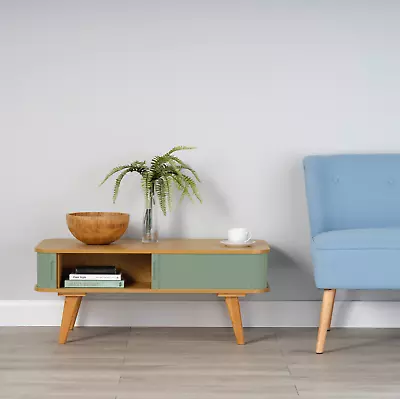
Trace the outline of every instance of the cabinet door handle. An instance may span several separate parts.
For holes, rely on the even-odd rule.
[[[153,255],[152,264],[152,280],[155,284],[157,281],[157,260],[156,255]],[[158,286],[156,287],[151,287],[154,288],[158,288]],[[157,285],[156,283],[155,285]]]
[[[55,264],[56,264],[54,260],[53,259],[50,263],[50,279],[52,283],[54,279],[54,274]]]

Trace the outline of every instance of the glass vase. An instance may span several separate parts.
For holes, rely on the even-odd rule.
[[[158,235],[159,237],[158,228],[158,207],[155,199],[155,195],[152,195],[149,200],[146,201],[146,205],[143,219],[142,234],[142,243],[151,243],[158,242]]]

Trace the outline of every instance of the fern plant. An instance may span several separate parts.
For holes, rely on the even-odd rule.
[[[155,156],[148,166],[145,161],[135,161],[129,164],[118,166],[112,169],[106,176],[100,185],[104,184],[109,178],[119,172],[114,185],[113,203],[117,199],[121,183],[124,177],[129,173],[138,173],[141,177],[141,185],[145,196],[146,204],[146,208],[151,208],[157,195],[160,207],[165,216],[168,210],[172,210],[172,191],[174,185],[181,193],[181,200],[186,196],[193,200],[193,196],[202,202],[197,186],[197,182],[200,182],[198,175],[191,167],[176,156],[176,152],[184,150],[192,150],[196,147],[176,146],[163,155]]]

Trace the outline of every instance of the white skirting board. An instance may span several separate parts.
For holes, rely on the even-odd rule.
[[[77,324],[83,326],[126,326],[149,327],[230,327],[230,321],[223,301],[143,301],[121,300],[94,300],[84,299],[81,308]],[[243,324],[247,327],[314,327],[318,325],[320,306],[320,302],[316,301],[241,301]],[[338,301],[335,306],[332,326],[345,327],[400,328],[400,302],[380,301]],[[61,298],[53,300],[0,300],[0,326],[59,326],[61,319],[63,302]]]

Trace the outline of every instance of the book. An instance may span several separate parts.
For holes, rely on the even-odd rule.
[[[124,280],[118,281],[114,281],[94,280],[65,280],[64,283],[64,287],[67,288],[124,288]]]
[[[71,273],[70,275],[69,273],[69,280],[95,280],[110,281],[110,280],[114,281],[118,280],[122,280],[122,275],[120,274],[75,274]]]
[[[117,274],[117,270],[115,266],[77,266],[75,269],[75,274]]]

